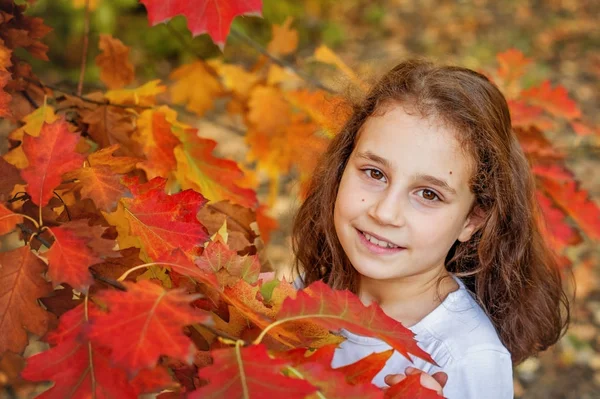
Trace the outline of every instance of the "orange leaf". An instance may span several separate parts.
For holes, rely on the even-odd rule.
[[[141,159],[133,157],[114,156],[114,152],[120,149],[118,143],[94,152],[88,156],[88,162],[93,166],[108,166],[113,173],[124,174],[133,171],[138,163],[142,161]]]
[[[574,101],[569,97],[565,88],[561,86],[552,89],[550,82],[546,80],[540,84],[540,86],[530,88],[521,92],[521,97],[530,103],[541,107],[548,112],[558,117],[566,118],[570,120],[578,118],[581,116],[581,112]]]
[[[118,89],[131,83],[134,79],[134,67],[128,59],[130,51],[130,48],[125,45],[119,40],[107,34],[100,34],[99,48],[103,51],[95,59],[96,65],[100,66],[100,78],[105,85],[111,89]]]
[[[283,132],[290,122],[290,114],[291,110],[290,106],[283,96],[282,92],[277,87],[263,86],[257,86],[252,91],[248,103],[249,110],[248,115],[248,120],[255,126],[258,131],[271,135]]]
[[[180,248],[185,252],[203,244],[208,237],[205,229],[198,221],[196,217],[197,211],[207,202],[203,196],[191,190],[186,190],[173,195],[167,195],[164,191],[166,180],[158,177],[144,184],[138,184],[136,179],[128,185],[134,198],[121,198],[116,211],[109,214],[103,213],[108,222],[116,227],[119,234],[117,238],[121,248],[135,247],[140,248],[147,257],[154,260],[159,259],[162,255],[170,253],[176,248]]]
[[[167,2],[160,0],[141,0],[139,1],[147,7],[149,21],[153,26],[166,21],[177,15],[183,14],[187,19],[187,24],[194,37],[207,32],[217,46],[218,45],[222,50],[232,22],[235,17],[239,15],[260,15],[262,8],[262,0],[174,0]]]
[[[156,96],[166,91],[166,86],[160,84],[160,80],[152,80],[137,88],[133,89],[126,89],[110,90],[105,93],[105,98],[109,100],[111,103],[127,105],[153,106],[156,102]]]
[[[60,227],[50,228],[55,240],[50,248],[45,254],[48,260],[48,276],[55,286],[61,283],[66,283],[79,291],[86,292],[88,288],[94,281],[89,269],[91,265],[101,262],[101,259],[97,257],[87,245],[87,240],[78,236],[71,230]]]
[[[162,287],[147,280],[142,280],[137,283],[123,282],[128,292],[104,290],[97,294],[97,298],[105,303],[110,312],[99,314],[90,320],[89,339],[112,350],[111,357],[114,364],[124,368],[133,375],[142,369],[154,367],[161,355],[166,355],[190,364],[194,358],[195,346],[182,330],[184,326],[207,321],[208,315],[192,307],[188,304],[201,295],[186,295],[180,290],[167,291]]]
[[[284,360],[270,358],[264,345],[253,345],[245,348],[238,346],[234,348],[214,350],[210,352],[213,358],[213,364],[200,369],[198,374],[200,378],[209,380],[209,384],[195,391],[189,395],[189,399],[210,398],[266,398],[271,397],[275,398],[284,397],[290,399],[302,399],[317,390],[307,381],[301,379],[287,377],[282,374],[282,370],[290,363]]]
[[[282,25],[272,24],[272,38],[267,47],[268,51],[271,53],[281,55],[287,55],[296,51],[298,44],[298,32],[290,27],[291,26],[293,19],[289,16]]]
[[[350,106],[343,98],[329,94],[321,90],[312,92],[307,90],[290,91],[285,93],[285,98],[289,100],[291,104],[305,112],[326,131],[327,137],[331,138],[339,132],[349,117],[351,112]]]
[[[0,202],[0,235],[3,235],[11,231],[15,228],[18,223],[22,223],[23,218],[6,207]]]
[[[554,207],[551,200],[542,193],[538,191],[537,194],[537,198],[541,208],[541,212],[545,222],[542,232],[547,239],[552,243],[557,252],[561,252],[565,248],[570,245],[575,245],[581,242],[581,236],[565,221],[566,215],[560,210]]]
[[[179,104],[185,104],[187,110],[191,111],[201,116],[208,110],[213,108],[214,104],[214,99],[220,95],[222,91],[220,83],[208,70],[204,61],[196,61],[194,63],[180,66],[169,75],[169,79],[176,81],[170,88],[170,94],[173,102]]]
[[[499,64],[499,67],[497,72],[499,76],[507,86],[519,80],[524,74],[527,68],[532,62],[531,58],[526,58],[521,51],[513,48],[501,53],[496,54],[496,58]]]
[[[111,211],[115,208],[118,200],[123,197],[128,188],[121,184],[121,179],[119,175],[114,173],[108,166],[92,166],[81,168],[65,174],[65,179],[78,179],[76,187],[81,190],[81,197],[91,199],[100,210]]]
[[[60,184],[62,175],[81,166],[84,156],[74,152],[79,138],[77,134],[69,132],[67,122],[62,119],[51,124],[44,124],[39,137],[25,135],[23,139],[23,150],[29,161],[29,166],[21,171],[21,175],[28,184],[27,193],[31,196],[34,203],[39,206],[45,206],[53,195],[53,190]]]
[[[48,295],[52,290],[51,285],[41,277],[45,269],[45,264],[26,246],[6,252],[0,252],[0,332],[0,354],[8,350],[19,354],[28,344],[27,330],[41,337],[47,331],[50,314],[39,305],[36,299]]]
[[[0,38],[0,117],[4,118],[12,116],[11,115],[10,107],[11,97],[8,93],[4,91],[4,88],[7,84],[11,78],[11,74],[7,69],[12,65],[11,61],[11,57],[12,51],[8,48],[4,46],[4,42]]]

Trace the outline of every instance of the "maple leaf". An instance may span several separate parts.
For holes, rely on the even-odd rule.
[[[28,183],[27,192],[31,197],[33,202],[39,206],[45,206],[53,195],[53,190],[60,184],[62,174],[77,168],[83,163],[84,157],[74,151],[80,138],[77,134],[69,132],[67,122],[62,119],[51,124],[44,124],[38,138],[27,135],[23,138],[23,150],[29,161],[29,166],[21,171],[22,178]]]
[[[145,171],[148,179],[159,176],[167,178],[176,167],[176,161],[173,150],[180,142],[177,138],[171,131],[171,124],[163,112],[152,110],[146,110],[137,118],[137,127],[136,131],[132,137],[133,140],[139,143],[147,160],[140,163],[139,167]],[[174,114],[174,112],[162,106],[160,110]]]
[[[410,375],[397,384],[394,385],[385,391],[385,399],[403,399],[407,398],[416,399],[444,399],[443,396],[438,395],[435,391],[422,386],[420,381],[421,377],[421,374],[416,374],[414,375]]]
[[[67,173],[63,176],[65,180],[78,180],[74,188],[80,190],[82,198],[88,198],[94,201],[99,210],[112,211],[116,205],[117,201],[126,193],[127,189],[121,182],[121,177],[119,174],[131,172],[141,159],[130,157],[113,157],[112,154],[119,149],[119,144],[114,145],[100,150],[89,155],[88,158],[89,165]]]
[[[91,265],[101,262],[101,259],[97,257],[87,245],[87,240],[78,236],[71,230],[60,227],[50,228],[55,240],[49,250],[45,252],[48,262],[48,276],[55,286],[63,282],[68,284],[79,291],[86,292],[88,288],[94,281],[89,269]]]
[[[237,65],[225,64],[219,59],[215,59],[208,61],[208,65],[214,68],[222,79],[223,86],[234,93],[242,99],[246,99],[254,86],[261,78],[255,73],[247,71],[242,67]]]
[[[351,112],[351,106],[341,97],[332,95],[321,90],[313,91],[303,90],[285,91],[285,98],[294,106],[304,111],[325,130],[327,137],[332,138],[339,132],[349,117]]]
[[[133,89],[120,89],[107,91],[104,96],[112,103],[116,104],[127,105],[152,106],[156,103],[156,96],[166,91],[166,86],[160,84],[160,80],[152,80],[137,88]]]
[[[202,269],[211,272],[216,273],[218,279],[222,285],[234,285],[240,278],[245,281],[251,284],[255,283],[258,279],[260,272],[260,264],[257,257],[252,255],[248,256],[239,256],[236,251],[230,250],[224,243],[219,240],[210,242],[205,249],[201,257],[196,260],[196,264]],[[226,273],[217,273],[223,269]]]
[[[262,8],[262,0],[172,0],[167,2],[160,0],[140,0],[141,3],[145,5],[148,12],[149,21],[152,26],[166,21],[177,15],[183,14],[187,19],[187,24],[194,37],[207,32],[214,43],[218,45],[222,50],[232,22],[235,17],[241,15],[249,15],[260,16]]]
[[[505,85],[509,86],[516,83],[525,73],[527,68],[532,62],[531,58],[526,58],[521,51],[513,48],[501,53],[496,54],[496,58],[499,65],[497,73],[504,83]]]
[[[134,80],[134,67],[128,59],[130,51],[130,48],[125,45],[119,40],[107,34],[100,34],[99,48],[103,52],[97,56],[95,60],[96,64],[100,67],[100,78],[105,85],[111,89],[118,89],[130,83]]]
[[[226,201],[221,201],[208,204],[202,208],[198,214],[198,218],[207,229],[211,236],[218,232],[225,222],[226,223],[228,236],[227,243],[230,249],[237,251],[243,250],[249,246],[254,242],[256,235],[250,225],[257,219],[254,211],[245,207]]]
[[[600,240],[600,208],[590,199],[587,190],[579,189],[576,181],[568,181],[563,183],[545,178],[541,180],[541,186],[544,191],[563,212],[572,218],[588,237],[595,240]]]
[[[215,157],[212,153],[216,145],[215,141],[198,137],[196,129],[176,129],[175,132],[183,144],[175,148],[175,156],[177,163],[176,177],[183,189],[191,188],[199,192],[210,201],[216,202],[224,200],[229,200],[240,205],[253,209],[257,204],[256,193],[250,189],[241,188],[235,183],[243,178],[243,173],[234,161]]]
[[[42,399],[57,398],[86,398],[90,397],[103,398],[136,398],[142,393],[155,392],[173,383],[165,372],[158,370],[150,374],[142,375],[137,379],[129,382],[126,371],[115,366],[110,362],[110,350],[89,341],[86,336],[87,318],[95,318],[101,312],[94,306],[90,306],[87,315],[83,304],[66,313],[61,317],[59,327],[48,336],[48,341],[55,346],[50,349],[35,355],[27,359],[27,365],[22,373],[22,377],[30,381],[55,381],[54,386],[37,397]]]
[[[19,170],[14,166],[5,160],[4,158],[0,157],[0,175],[3,177],[0,180],[0,200],[6,200],[13,190],[16,184],[22,184],[23,182],[21,178]]]
[[[552,200],[542,193],[539,191],[535,193],[541,209],[541,214],[546,223],[542,224],[542,232],[551,243],[553,243],[553,247],[559,252],[568,246],[577,244],[582,240],[580,235],[565,221],[566,217],[564,213],[553,206]]]
[[[281,397],[301,399],[316,391],[316,388],[306,381],[301,379],[287,377],[282,374],[282,369],[291,363],[281,359],[274,359],[269,356],[264,345],[253,345],[245,348],[238,346],[234,348],[213,350],[211,354],[213,358],[213,364],[198,370],[200,378],[209,380],[209,384],[189,394],[189,399],[210,398],[250,398]]]
[[[395,351],[391,349],[389,350],[377,353],[373,353],[361,359],[354,363],[344,366],[336,368],[336,370],[341,372],[346,376],[346,380],[351,384],[359,384],[370,383],[373,379],[383,368],[388,360]]]
[[[548,112],[558,117],[565,118],[569,120],[575,119],[581,117],[581,112],[574,101],[569,97],[565,87],[559,86],[553,89],[549,81],[545,80],[538,86],[529,88],[521,93],[521,98],[532,104],[543,108]]]
[[[248,103],[249,110],[247,116],[250,123],[259,131],[269,135],[277,134],[285,130],[290,122],[290,115],[291,111],[290,104],[285,99],[281,90],[275,87],[261,85],[255,87],[252,91]]]
[[[28,344],[27,330],[41,337],[47,331],[50,314],[38,305],[37,299],[46,295],[52,291],[51,285],[41,277],[45,269],[45,264],[26,246],[6,252],[0,252],[0,332],[0,354],[8,350],[19,354]]]
[[[121,149],[126,149],[130,148],[130,136],[134,128],[132,116],[120,107],[104,106],[97,106],[91,109],[80,109],[80,114],[84,123],[88,124],[87,131],[89,135],[101,148],[108,147],[116,142],[122,145]],[[93,99],[91,95],[87,97]]]
[[[277,316],[277,323],[282,324],[286,319],[295,320],[306,318],[313,322],[331,330],[347,329],[355,333],[378,338],[384,341],[401,354],[411,361],[409,354],[416,356],[429,362],[435,364],[434,360],[418,346],[413,333],[397,321],[386,315],[380,307],[374,303],[368,306],[363,305],[359,298],[347,290],[334,290],[319,280],[299,292],[295,298],[286,298]]]
[[[184,65],[177,68],[169,75],[169,79],[176,81],[170,88],[170,94],[173,102],[179,104],[185,104],[187,110],[191,111],[201,116],[208,110],[213,108],[214,99],[222,93],[222,89],[218,80],[208,71],[205,61],[197,61],[193,63]]]
[[[3,235],[11,231],[15,228],[18,223],[22,223],[23,218],[17,214],[16,214],[6,207],[0,202],[0,235]]]
[[[164,190],[166,179],[157,177],[144,184],[139,184],[135,181],[129,184],[129,188],[134,198],[123,198],[119,201],[116,212],[110,213],[103,213],[107,221],[117,228],[120,248],[136,247],[141,249],[143,257],[155,260],[177,248],[188,251],[203,244],[208,237],[205,229],[196,218],[197,211],[206,203],[206,199],[201,195],[191,190],[186,190],[173,195],[167,195]]]
[[[298,32],[290,27],[291,26],[293,19],[289,16],[282,25],[272,24],[272,38],[267,47],[268,51],[273,54],[286,55],[293,53],[297,49],[298,43]]]
[[[141,369],[154,367],[161,355],[166,355],[191,364],[196,350],[191,340],[181,331],[184,326],[205,321],[209,316],[203,312],[193,308],[188,304],[201,295],[186,295],[180,290],[167,291],[162,287],[147,280],[142,280],[137,283],[123,282],[128,292],[106,290],[99,292],[96,297],[105,303],[110,312],[99,314],[90,320],[89,339],[112,350],[111,358],[115,364],[124,368],[131,374],[135,375]]]
[[[11,100],[11,95],[4,91],[4,88],[7,84],[11,78],[11,74],[7,70],[11,65],[11,55],[12,51],[4,46],[4,42],[0,38],[0,117],[6,118],[11,116],[11,112],[9,107]]]

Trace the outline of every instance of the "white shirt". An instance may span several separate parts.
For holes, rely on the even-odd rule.
[[[409,365],[430,374],[443,370],[448,376],[448,381],[443,390],[444,397],[450,399],[504,399],[513,398],[512,360],[510,354],[501,342],[495,329],[488,317],[459,279],[455,277],[460,286],[458,290],[450,293],[441,304],[410,329],[414,333],[419,346],[433,357],[439,368],[421,359],[412,356],[414,364],[397,352],[392,355],[384,367],[371,382],[380,387],[387,387],[383,378],[389,374],[402,374]],[[332,364],[334,368],[353,363],[375,352],[381,352],[391,349],[389,345],[377,338],[361,336],[342,329],[341,334],[347,338],[335,352]],[[295,286],[302,286],[295,281]]]

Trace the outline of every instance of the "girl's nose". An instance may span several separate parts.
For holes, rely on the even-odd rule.
[[[385,225],[402,226],[405,222],[404,214],[402,210],[406,204],[402,204],[398,195],[393,195],[390,193],[382,193],[381,197],[377,199],[369,209],[368,213],[374,220],[380,224]]]

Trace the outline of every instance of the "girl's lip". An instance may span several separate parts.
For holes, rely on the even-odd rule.
[[[371,252],[378,255],[385,254],[395,254],[405,249],[404,247],[391,248],[387,248],[381,247],[368,241],[361,230],[356,229],[359,239],[364,246]],[[369,234],[371,233],[366,233]]]
[[[367,234],[381,241],[384,241],[392,244],[398,246],[396,247],[405,248],[383,237],[377,235],[368,231],[365,231],[357,229],[358,232],[362,234]]]

